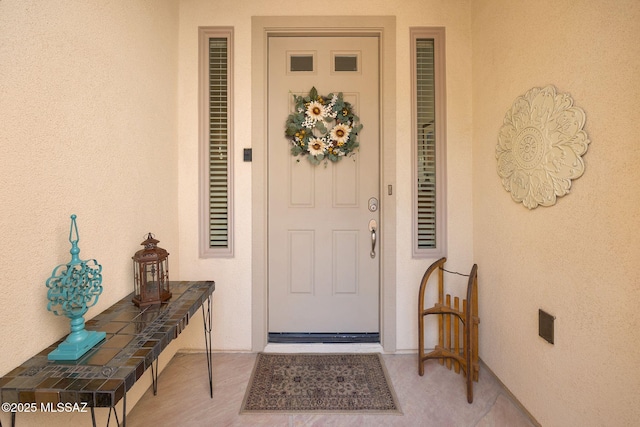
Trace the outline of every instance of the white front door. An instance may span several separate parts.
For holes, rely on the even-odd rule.
[[[373,37],[271,37],[268,44],[268,319],[269,333],[379,333],[379,242],[381,225],[379,215],[379,38]],[[320,95],[343,92],[345,100],[353,105],[363,127],[358,136],[360,146],[353,156],[334,163],[313,165],[305,157],[292,157],[290,141],[285,137],[285,122],[294,105],[293,95],[307,95],[314,86]],[[375,224],[375,240],[370,229],[370,224]]]

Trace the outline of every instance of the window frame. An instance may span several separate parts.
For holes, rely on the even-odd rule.
[[[199,258],[226,258],[234,256],[233,193],[233,154],[234,148],[233,134],[233,27],[199,27],[198,31],[199,47],[199,72],[198,76],[199,86],[199,186],[200,193],[199,226]],[[210,175],[209,170],[210,152],[209,147],[210,141],[209,78],[209,41],[213,38],[223,38],[227,40],[227,130],[227,247],[211,247],[210,242],[210,233],[211,229],[209,205],[210,195]]]
[[[412,132],[412,258],[439,258],[447,255],[446,214],[446,125],[446,76],[445,27],[411,27],[410,31],[411,49],[411,110]],[[417,87],[417,42],[421,39],[431,39],[434,43],[434,74],[435,108],[436,190],[436,209],[435,213],[436,229],[436,243],[434,248],[419,248],[418,211],[418,133],[417,104],[418,100]]]

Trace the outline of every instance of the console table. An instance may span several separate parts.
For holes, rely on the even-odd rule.
[[[59,345],[64,337],[7,374],[0,379],[0,402],[13,404],[12,422],[15,426],[16,412],[54,412],[58,405],[81,405],[91,411],[93,425],[96,425],[94,407],[109,408],[109,421],[113,412],[119,425],[115,405],[123,400],[122,425],[126,425],[126,394],[147,369],[151,367],[154,395],[157,391],[158,357],[168,344],[181,333],[198,309],[202,307],[210,395],[212,396],[211,325],[211,298],[216,284],[212,281],[183,281],[170,283],[172,298],[165,303],[140,308],[131,303],[132,293],[85,323],[86,330],[106,331],[106,338],[86,354],[76,361],[49,361],[46,356]]]

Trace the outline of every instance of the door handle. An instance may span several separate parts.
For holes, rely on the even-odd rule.
[[[373,218],[369,223],[369,230],[371,233],[371,250],[370,254],[371,258],[375,258],[376,255],[375,250],[377,239],[377,223]]]

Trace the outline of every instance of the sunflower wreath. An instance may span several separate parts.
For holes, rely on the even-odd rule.
[[[359,122],[358,116],[354,114],[352,105],[344,100],[342,93],[335,94],[331,93],[326,96],[320,96],[314,86],[307,96],[301,96],[293,95],[295,103],[295,112],[287,117],[285,134],[292,143],[291,152],[293,156],[305,156],[312,164],[317,165],[324,161],[326,166],[327,161],[338,162],[343,157],[353,155],[359,144],[357,140],[358,134],[363,127]]]

